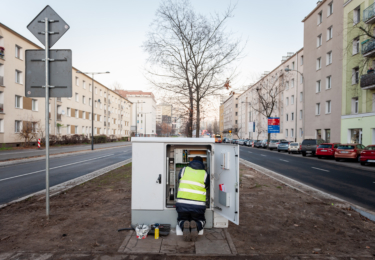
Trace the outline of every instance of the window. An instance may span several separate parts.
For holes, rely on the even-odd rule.
[[[301,138],[303,136],[303,132],[302,128],[299,129],[300,135]]]
[[[79,86],[79,78],[78,77],[74,78],[76,79],[76,86]]]
[[[316,131],[316,138],[318,139],[322,139],[321,130],[319,129],[317,130]]]
[[[360,6],[358,6],[355,10],[354,8],[353,15],[353,24],[355,25],[359,23],[360,21]]]
[[[75,113],[75,117],[78,118],[79,114],[79,112],[76,108]]]
[[[327,17],[333,14],[333,2],[332,2],[328,4],[327,13]]]
[[[303,100],[303,92],[300,92],[300,102],[304,101]]]
[[[86,127],[82,126],[82,134],[85,134],[85,128]]]
[[[331,38],[332,40],[333,34],[333,27],[332,26],[328,28],[327,31],[327,40],[328,42]]]
[[[289,105],[289,97],[287,97],[286,100],[286,105]]]
[[[78,102],[79,102],[79,97],[78,93],[75,93],[75,101]]]
[[[33,134],[34,133],[36,133],[38,129],[38,123],[36,122],[32,122],[31,125]]]
[[[326,58],[326,65],[328,65],[332,64],[332,51],[331,51],[327,53]]]
[[[291,129],[291,137],[294,137],[294,129]]]
[[[286,121],[289,121],[289,116],[290,115],[286,114]]]
[[[316,70],[322,69],[321,68],[321,57],[317,59],[316,66]]]
[[[317,103],[316,106],[316,115],[320,115],[320,103]]]
[[[285,136],[288,137],[288,129],[286,129],[285,132]]]
[[[358,114],[359,112],[359,110],[358,97],[354,97],[356,98],[352,98],[352,114]]]
[[[85,81],[83,81],[83,89],[86,89]]]
[[[359,68],[357,67],[355,68],[353,68],[352,71],[352,84],[358,84],[359,80]]]
[[[328,143],[332,142],[330,140],[330,133],[331,135],[330,129],[325,129],[325,141]]]
[[[98,94],[97,87],[95,87],[95,94]]]
[[[322,19],[323,15],[322,17],[322,10],[319,14],[318,12],[317,23],[318,25],[322,23],[323,17]]]
[[[236,108],[238,108],[238,104],[236,104]]]
[[[294,95],[292,95],[291,98],[291,103],[293,106],[294,102]]]
[[[18,108],[22,109],[22,97],[21,96],[17,96],[16,94],[15,99],[15,107]]]
[[[70,125],[67,125],[67,134],[71,134],[71,129]]]
[[[317,38],[317,47],[320,47],[322,44],[322,35],[320,34]]]
[[[294,88],[294,79],[292,79],[291,82],[291,88]]]
[[[32,110],[34,111],[38,111],[38,100],[33,99],[32,102]]]
[[[15,82],[19,84],[22,84],[22,72],[18,70],[15,70]]]
[[[372,111],[375,112],[375,92],[372,96]]]
[[[292,62],[292,68],[294,71],[295,67],[295,62]]]
[[[303,115],[303,113],[301,109],[299,112],[299,119],[302,119]]]
[[[355,55],[359,53],[359,37],[357,37],[353,39],[353,44],[352,48],[353,46],[352,51],[352,55]]]
[[[289,89],[289,81],[287,81],[286,84],[286,89]]]
[[[3,133],[4,131],[4,120],[2,119],[0,119],[0,132]]]
[[[85,119],[86,119],[86,112],[82,111],[82,118]]]
[[[19,59],[22,59],[21,55],[22,55],[21,49],[23,48],[19,47],[21,46],[15,45],[15,57]]]
[[[301,56],[300,61],[301,63],[301,67],[303,65],[304,61],[304,56]]]
[[[71,115],[71,110],[68,106],[67,111],[67,116],[70,117]]]
[[[326,101],[326,114],[332,113],[331,112],[331,101]]]
[[[294,112],[292,112],[291,115],[291,121],[294,121]]]
[[[235,112],[236,117],[238,114],[238,112]]]
[[[316,82],[316,93],[320,93],[321,91],[321,81],[320,80]]]
[[[102,96],[102,90],[100,90],[100,96]]]
[[[86,101],[85,96],[82,96],[82,103],[85,104],[86,104]]]
[[[95,101],[95,106],[97,109],[97,101]]]
[[[327,76],[329,77],[326,77],[326,89],[331,89],[331,76]]]
[[[75,126],[75,134],[78,134],[78,126]]]
[[[93,85],[89,84],[89,91],[92,92],[92,86]]]
[[[22,121],[20,121],[16,120],[15,123],[15,133],[17,133],[21,132],[22,128]]]
[[[89,120],[92,120],[92,113],[89,113]]]
[[[89,105],[92,106],[92,100],[93,99],[89,98]]]

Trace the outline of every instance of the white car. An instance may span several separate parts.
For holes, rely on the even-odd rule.
[[[288,150],[288,154],[293,153],[301,153],[301,150],[300,143],[296,142],[291,142],[289,145]]]

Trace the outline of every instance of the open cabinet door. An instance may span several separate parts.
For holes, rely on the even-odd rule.
[[[239,225],[239,145],[232,145],[214,144],[214,160],[213,164],[214,184],[214,211],[220,215],[226,218],[230,221],[238,225]]]

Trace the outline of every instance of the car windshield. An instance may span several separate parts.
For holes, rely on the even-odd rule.
[[[355,146],[353,145],[341,145],[337,148],[340,149],[347,150],[351,149],[355,149]]]
[[[321,146],[320,144],[318,148],[332,148],[332,145],[330,144],[321,144]]]
[[[310,140],[304,140],[302,143],[302,145],[315,145],[316,144],[316,140],[312,139]]]
[[[375,146],[369,146],[364,149],[366,150],[371,150],[375,151]]]
[[[271,143],[275,143],[279,142],[279,140],[271,140]]]
[[[289,145],[294,146],[298,146],[298,143],[292,143]]]
[[[289,142],[281,142],[281,144],[289,144]]]

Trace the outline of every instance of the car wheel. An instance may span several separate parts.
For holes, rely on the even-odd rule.
[[[306,155],[307,154],[302,152],[302,156],[305,157]]]
[[[361,165],[364,166],[366,165],[366,162],[360,162]]]
[[[314,151],[312,154],[313,158],[315,155]]]
[[[289,150],[288,153],[289,154],[290,154]]]
[[[339,158],[335,158],[335,161],[339,162],[341,160]]]
[[[317,157],[318,159],[322,159],[322,157],[320,156]]]
[[[277,151],[280,152],[280,150]]]

